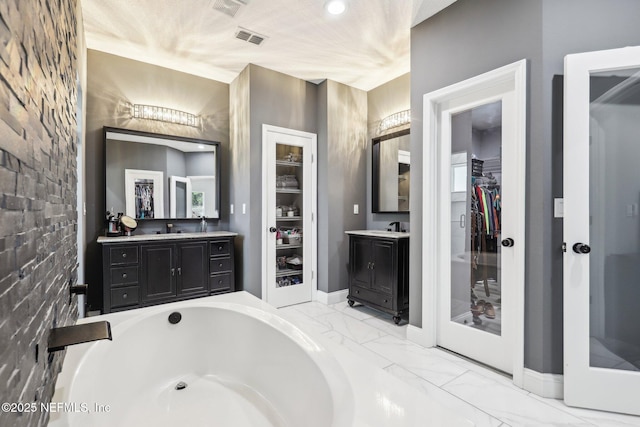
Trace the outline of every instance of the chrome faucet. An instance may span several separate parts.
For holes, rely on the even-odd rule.
[[[400,222],[398,221],[394,221],[396,222],[391,222],[389,225],[389,227],[394,227],[394,230],[388,230],[391,231],[400,232]]]
[[[48,340],[48,353],[64,350],[66,346],[105,339],[112,340],[111,327],[109,321],[99,321],[97,322],[80,324],[76,325],[56,328],[51,328]]]

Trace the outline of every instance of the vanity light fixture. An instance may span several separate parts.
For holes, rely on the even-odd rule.
[[[411,110],[407,109],[393,114],[386,117],[380,122],[379,128],[379,132],[383,132],[389,129],[405,125],[410,123],[411,119]]]
[[[173,109],[156,106],[137,104],[133,104],[132,111],[132,118],[138,118],[152,120],[195,127],[199,127],[199,117],[193,114]]]
[[[328,12],[333,15],[339,15],[343,13],[346,9],[346,4],[344,0],[331,0],[326,3],[325,7]]]

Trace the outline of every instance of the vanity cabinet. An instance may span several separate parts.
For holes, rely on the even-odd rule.
[[[393,315],[394,322],[398,324],[401,319],[401,315],[408,310],[409,302],[409,293],[408,289],[409,277],[409,237],[402,238],[355,234],[349,233],[349,285],[348,302],[351,307],[356,301]]]
[[[208,271],[207,241],[186,241],[181,243],[171,244],[140,244],[141,258],[141,300],[143,304],[151,304],[156,301],[161,302],[167,300],[182,299],[189,296],[208,296]]]
[[[208,238],[168,237],[164,239],[152,235],[148,240],[144,240],[144,236],[100,238],[97,241],[103,245],[103,313],[117,311],[221,293],[235,291],[234,264],[234,234]],[[192,233],[198,236],[218,233]]]

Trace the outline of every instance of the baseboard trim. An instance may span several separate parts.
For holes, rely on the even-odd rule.
[[[335,292],[327,293],[323,291],[317,290],[316,293],[316,300],[325,304],[329,305],[336,304],[340,302],[346,301],[348,294],[348,289],[343,289]]]
[[[428,341],[422,328],[409,324],[407,328],[407,339],[422,346],[426,348],[432,347]]]
[[[529,369],[525,368],[523,378],[523,388],[528,391],[545,398],[563,399],[564,393],[564,388],[563,375],[559,374],[542,373]]]

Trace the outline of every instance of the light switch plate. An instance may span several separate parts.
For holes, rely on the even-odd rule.
[[[554,217],[557,218],[563,218],[564,216],[564,202],[563,198],[555,198],[554,201]]]

